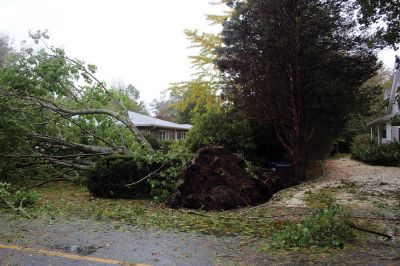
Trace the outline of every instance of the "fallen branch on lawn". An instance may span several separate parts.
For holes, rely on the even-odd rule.
[[[218,255],[215,257],[238,257],[236,255],[224,254],[220,254],[222,255]]]
[[[90,157],[106,155],[111,155],[116,153],[114,152],[108,152],[106,153],[94,153],[96,154],[90,153],[77,154],[61,155],[49,155],[37,153],[31,154],[20,154],[16,155],[8,154],[0,154],[0,157],[13,158],[46,158],[61,159],[85,157]]]
[[[169,162],[166,162],[157,169],[144,177],[141,179],[135,182],[128,184],[124,185],[129,188],[130,188],[130,187],[140,183],[149,178],[157,174],[158,174],[158,172],[166,166]]]
[[[51,179],[44,181],[40,183],[28,186],[25,186],[24,189],[27,189],[41,186],[51,182],[58,181],[71,181],[71,179],[69,178],[62,178],[60,177],[66,176],[68,172],[72,171],[74,169],[69,169],[61,173],[57,176]]]
[[[182,212],[188,214],[192,214],[204,217],[211,217],[211,215],[209,215],[202,213],[197,212],[193,210],[179,210]]]
[[[387,257],[380,257],[383,259],[395,261],[396,260],[400,260],[400,257],[389,258]]]
[[[358,226],[353,223],[349,221],[344,222],[350,227],[356,230],[364,232],[381,236],[386,238],[393,241],[394,237],[384,233],[369,229]]]
[[[234,216],[215,216],[221,219],[225,219],[244,220],[257,220],[270,219],[268,218],[274,219],[279,217],[294,216],[294,214],[287,214],[283,215],[268,216],[252,217]],[[193,210],[179,210],[182,212],[186,214],[191,214],[200,216],[205,217],[211,217],[213,216],[203,213],[197,212]],[[310,214],[302,214],[303,216],[306,215],[312,215]]]
[[[358,219],[373,220],[394,221],[400,221],[400,218],[396,218],[382,217],[365,216],[352,216],[349,218],[354,219]]]
[[[0,198],[7,206],[15,211],[15,212],[20,213],[27,218],[31,219],[32,217],[23,209],[22,205],[25,200],[26,200],[25,198],[21,200],[20,205],[19,207],[16,207],[11,203],[4,198],[5,197],[0,196]]]

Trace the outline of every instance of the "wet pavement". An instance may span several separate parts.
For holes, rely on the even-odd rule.
[[[53,221],[49,223],[38,219],[14,221],[0,218],[1,227],[0,232],[2,236],[1,243],[7,245],[27,246],[33,249],[53,251],[57,254],[72,254],[99,258],[116,260],[134,264],[159,265],[213,265],[218,264],[226,257],[234,256],[232,247],[236,246],[237,239],[231,238],[224,238],[186,233],[167,231],[147,230],[130,226],[122,226],[111,223],[99,222],[87,220],[63,221]],[[14,249],[0,248],[0,256],[3,260],[3,265],[9,261],[9,265],[109,265],[104,263],[90,262],[50,254],[35,254],[34,250],[32,252],[20,251]]]
[[[317,250],[310,252],[282,251],[276,252],[261,250],[259,245],[264,240],[235,237],[220,237],[188,233],[141,228],[109,222],[101,222],[90,220],[55,220],[49,219],[13,220],[3,214],[0,218],[0,265],[46,266],[95,265],[191,265],[195,266],[212,265],[357,265],[398,265],[399,260],[393,260],[399,254],[400,244],[396,241],[387,241],[380,237],[373,237],[369,239],[362,239],[346,249],[329,251]]]

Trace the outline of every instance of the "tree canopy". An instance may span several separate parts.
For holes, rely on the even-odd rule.
[[[281,143],[288,151],[292,158],[295,168],[297,181],[304,178],[305,158],[322,153],[344,125],[349,113],[357,106],[357,101],[360,97],[359,87],[374,74],[377,69],[375,53],[367,47],[366,42],[357,31],[357,26],[353,18],[354,6],[345,1],[291,0],[250,0],[248,1],[229,1],[229,5],[234,9],[232,16],[225,22],[222,37],[224,45],[219,50],[218,66],[229,82],[225,92],[235,105],[246,112],[249,119],[272,125]]]
[[[38,46],[26,46],[9,54],[0,70],[0,109],[2,113],[0,120],[0,134],[1,158],[12,159],[13,164],[17,163],[30,169],[39,165],[58,171],[64,167],[80,170],[86,169],[93,164],[91,158],[102,155],[120,153],[131,153],[136,150],[152,149],[142,134],[136,127],[129,117],[128,110],[144,112],[143,103],[139,101],[138,91],[132,86],[122,89],[109,89],[106,84],[95,77],[96,67],[79,60],[68,57],[63,49],[47,46],[45,41],[48,37],[46,32],[38,32],[30,35]]]
[[[357,7],[359,7],[358,20],[363,26],[363,30],[367,29],[374,32],[374,36],[369,43],[381,48],[389,46],[396,50],[399,48],[400,40],[400,4],[395,0],[356,0]],[[396,68],[400,68],[400,58],[396,55]]]
[[[191,44],[190,48],[197,49],[198,53],[189,57],[191,59],[192,67],[195,71],[191,80],[174,83],[166,90],[168,96],[161,101],[155,101],[153,104],[159,117],[168,117],[180,123],[190,123],[194,116],[210,112],[221,112],[222,101],[219,94],[224,84],[221,78],[219,71],[214,64],[217,58],[216,49],[221,46],[221,33],[207,33],[196,30],[185,30],[186,35]],[[206,20],[215,25],[221,25],[227,16],[225,15],[208,15]]]
[[[389,0],[358,0],[356,1],[360,8],[360,11],[358,16],[359,22],[368,27],[373,25],[377,26],[376,29],[375,36],[380,42],[382,44],[390,45],[394,47],[400,43],[400,5],[397,1]]]

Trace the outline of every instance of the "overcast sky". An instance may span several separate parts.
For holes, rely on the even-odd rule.
[[[216,31],[209,27],[204,14],[219,13],[222,7],[213,6],[209,4],[210,0],[60,0],[0,0],[0,32],[7,33],[14,39],[14,43],[18,44],[23,40],[28,38],[28,30],[49,30],[51,39],[49,44],[64,47],[68,55],[97,65],[99,78],[110,83],[114,81],[122,81],[126,84],[132,84],[138,88],[144,101],[149,104],[154,98],[160,97],[160,92],[166,89],[170,83],[188,80],[192,71],[188,57],[195,51],[187,48],[190,44],[183,33],[184,29],[198,29],[206,31]],[[394,52],[381,53],[381,58],[388,67],[392,68],[394,64]]]

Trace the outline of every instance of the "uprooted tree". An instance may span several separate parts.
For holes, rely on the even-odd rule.
[[[0,69],[0,134],[1,156],[4,164],[1,168],[0,177],[10,168],[37,172],[41,169],[58,172],[60,177],[68,177],[68,173],[75,170],[85,170],[93,164],[92,158],[97,156],[115,154],[131,154],[137,150],[153,151],[151,147],[130,118],[128,110],[121,99],[121,91],[110,90],[105,83],[100,81],[95,77],[96,67],[79,60],[68,57],[63,49],[47,46],[45,41],[48,37],[46,32],[39,32],[31,35],[37,46],[32,47],[26,46],[17,52],[9,52]]]
[[[248,118],[265,124],[272,125],[277,136],[292,158],[295,170],[295,179],[300,182],[305,176],[305,164],[308,157],[320,154],[328,147],[333,138],[337,136],[352,110],[357,107],[360,96],[359,87],[374,74],[377,68],[375,53],[367,47],[366,41],[359,32],[354,17],[354,6],[348,1],[326,0],[256,0],[242,1],[238,0],[227,3],[234,9],[232,16],[225,22],[222,37],[224,45],[220,50],[219,68],[223,71],[230,85],[225,89],[225,94],[233,101],[236,106],[246,111]]]

